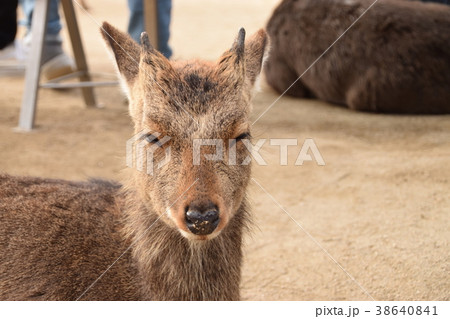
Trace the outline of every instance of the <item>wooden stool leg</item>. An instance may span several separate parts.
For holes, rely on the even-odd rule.
[[[24,90],[20,115],[18,129],[22,131],[31,131],[34,125],[36,105],[38,94],[40,75],[42,54],[46,30],[49,2],[48,0],[44,0],[40,1],[36,1],[33,16],[31,29],[32,33],[32,38],[31,47],[26,64],[26,69]]]
[[[64,13],[66,23],[70,37],[77,70],[82,73],[79,77],[80,81],[91,81],[83,47],[77,21],[75,12],[72,0],[61,0],[62,5]],[[97,106],[94,94],[92,87],[85,87],[81,89],[84,99],[86,106]]]

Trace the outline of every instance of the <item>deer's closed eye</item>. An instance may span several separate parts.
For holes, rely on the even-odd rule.
[[[251,137],[249,132],[246,132],[241,134],[235,138],[236,142],[237,142],[244,139],[249,139]]]
[[[243,133],[233,139],[232,138],[229,142],[230,147],[236,145],[238,142],[243,140],[244,139],[249,139],[251,136],[249,132],[244,132],[246,133]]]

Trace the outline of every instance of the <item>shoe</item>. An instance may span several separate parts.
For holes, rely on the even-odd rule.
[[[74,72],[75,68],[74,61],[64,52],[52,58],[46,62],[41,66],[41,73],[47,81],[69,74]]]
[[[16,54],[15,43],[13,42],[6,47],[1,50],[0,51],[0,59],[1,61],[12,60],[16,59]]]
[[[23,74],[25,70],[25,59],[26,59],[24,50],[23,46],[21,42],[16,40],[10,44],[6,47],[0,50],[0,75],[16,75]]]
[[[75,68],[75,64],[72,58],[65,53],[62,48],[62,38],[58,35],[46,35],[42,54],[42,58],[41,73],[46,81],[51,80],[74,72]],[[29,53],[31,47],[32,35],[30,31],[24,38],[23,42],[24,52]]]

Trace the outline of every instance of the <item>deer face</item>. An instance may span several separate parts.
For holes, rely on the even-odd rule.
[[[136,134],[141,134],[140,138],[150,152],[153,160],[145,162],[153,166],[142,171],[134,170],[134,181],[141,198],[147,207],[161,216],[161,220],[178,229],[184,237],[194,240],[207,240],[218,236],[240,208],[250,176],[249,153],[244,141],[251,138],[249,118],[251,94],[255,81],[260,72],[267,43],[266,33],[261,30],[245,42],[245,30],[241,30],[232,48],[224,53],[216,63],[202,61],[170,62],[150,45],[147,35],[143,33],[140,46],[125,34],[104,23],[103,36],[113,52],[126,91],[130,101],[130,113],[134,123]]]

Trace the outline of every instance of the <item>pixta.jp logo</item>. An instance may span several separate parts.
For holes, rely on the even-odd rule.
[[[155,168],[159,169],[170,162],[171,154],[171,146],[165,144],[172,139],[168,136],[162,136],[160,133],[144,130],[135,135],[126,142],[126,163],[128,167],[133,167],[140,171],[146,170],[146,174],[153,175]],[[267,164],[260,152],[262,148],[266,143],[268,139],[258,139],[252,143],[249,138],[240,140],[248,151],[248,155],[240,162],[237,161],[236,145],[236,140],[232,139],[226,141],[222,139],[192,139],[193,165],[200,165],[202,155],[205,160],[214,161],[223,161],[231,165],[249,165],[252,160],[259,165],[265,166]],[[294,165],[301,166],[306,161],[315,161],[317,165],[322,166],[326,164],[318,148],[312,138],[305,139],[297,156]],[[279,139],[269,139],[269,145],[273,147],[277,147],[279,151],[279,164],[283,166],[288,166],[289,146],[299,146],[298,139]],[[161,148],[165,153],[164,158],[155,163],[155,151]],[[206,146],[210,147],[213,146],[215,150],[215,154],[202,154],[201,149]]]

